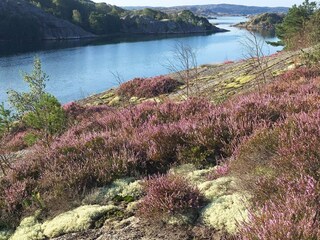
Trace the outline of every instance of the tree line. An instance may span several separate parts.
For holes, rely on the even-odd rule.
[[[317,2],[310,2],[309,0],[305,0],[301,5],[293,5],[289,10],[286,16],[281,24],[277,26],[276,33],[278,37],[287,49],[297,49],[307,47],[316,44],[320,42],[320,10],[318,6]]]

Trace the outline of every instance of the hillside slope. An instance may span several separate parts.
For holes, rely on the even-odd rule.
[[[185,99],[185,84],[175,85],[179,89],[173,92],[167,87],[173,83],[175,75],[144,80],[138,79],[123,84],[114,92],[101,97],[101,102],[86,102],[66,104],[63,108],[69,119],[68,129],[53,138],[49,148],[39,141],[28,147],[24,142],[33,129],[21,128],[4,137],[2,146],[5,154],[16,149],[26,149],[24,153],[0,179],[1,212],[0,219],[0,239],[10,240],[31,239],[35,240],[50,239],[64,240],[87,239],[117,239],[121,240],[142,239],[164,240],[169,239],[234,239],[238,236],[257,236],[261,225],[267,225],[268,232],[283,234],[282,230],[289,223],[293,230],[306,222],[317,225],[301,239],[319,239],[318,228],[320,221],[314,218],[311,211],[319,206],[314,193],[320,165],[318,152],[320,135],[319,124],[320,72],[318,67],[306,67],[300,52],[282,52],[268,58],[268,65],[264,70],[268,75],[266,80],[261,79],[261,72],[253,68],[254,60],[203,66],[198,70],[199,76],[190,82],[192,96],[204,97]],[[272,210],[262,208],[268,219],[261,222],[246,216],[259,213],[250,207],[270,206]],[[147,98],[148,92],[131,92],[136,83],[142,83],[144,89],[164,90],[165,94],[154,91],[154,98]],[[119,95],[130,97],[131,106],[109,104],[108,98],[119,99]],[[300,211],[304,218],[297,220],[289,215],[292,208],[294,212]],[[194,198],[206,200],[201,205],[182,205],[186,202],[193,204]],[[280,231],[268,223],[279,219]],[[297,197],[299,202],[282,200],[292,196]],[[245,220],[251,220],[246,225],[238,225]],[[311,207],[305,210],[305,200]],[[171,211],[167,211],[167,206],[174,206]],[[311,235],[318,234],[316,238],[307,238]],[[139,99],[137,93],[147,97]],[[292,239],[280,235],[279,239]],[[249,237],[245,239],[259,239],[256,237]],[[259,220],[260,215],[252,215]],[[17,215],[18,210],[25,214]]]
[[[0,30],[1,28],[0,36],[0,40],[41,40],[74,39],[94,37],[94,35],[71,23],[53,16],[34,6],[28,3],[23,0],[19,1],[13,0],[6,0],[4,1],[0,1]]]

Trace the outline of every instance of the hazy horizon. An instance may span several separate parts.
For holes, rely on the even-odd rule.
[[[220,1],[218,0],[214,1],[206,0],[200,0],[195,2],[194,0],[157,0],[153,1],[145,0],[133,0],[129,1],[125,0],[93,0],[96,2],[105,2],[109,4],[121,6],[152,6],[157,7],[161,6],[166,7],[172,6],[189,5],[198,5],[215,4],[219,4],[223,3],[228,4],[233,4],[251,6],[277,7],[290,7],[295,4],[301,4],[304,0],[285,0],[280,2],[275,0],[269,0],[267,4],[265,2],[253,0],[244,1],[238,0],[224,0]]]

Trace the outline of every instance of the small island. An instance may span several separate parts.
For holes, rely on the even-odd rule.
[[[281,13],[265,13],[257,15],[251,16],[247,22],[242,22],[238,24],[235,25],[236,27],[243,28],[253,31],[264,31],[262,30],[274,31],[277,24],[280,24],[283,20],[285,16],[285,14]]]

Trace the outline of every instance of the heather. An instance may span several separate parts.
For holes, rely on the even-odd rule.
[[[184,177],[177,175],[161,175],[157,176],[150,177],[142,183],[144,193],[145,191],[145,196],[143,197],[139,205],[138,214],[146,218],[150,218],[153,220],[157,219],[159,220],[182,214],[190,214],[190,212],[195,211],[203,205],[205,200],[204,198],[196,186],[192,186]]]
[[[158,96],[158,95],[170,93],[174,91],[178,86],[183,85],[178,81],[169,77],[163,76],[157,76],[159,77],[145,78],[136,78],[127,82],[121,84],[118,89],[117,92],[120,96],[129,98],[133,97],[144,98],[150,98]]]
[[[270,200],[265,203],[258,213],[252,212],[249,216],[249,221],[242,226],[240,233],[241,239],[282,239],[286,240],[293,239],[320,239],[319,223],[319,191],[317,181],[311,177],[306,176],[295,179],[289,182],[283,179],[279,178],[277,182],[281,187],[286,186],[286,190],[282,194],[278,196],[277,200]]]
[[[51,216],[79,205],[82,199],[90,193],[96,197],[92,202],[99,202],[99,192],[95,195],[94,190],[103,188],[117,179],[130,176],[136,178],[147,177],[153,174],[166,174],[170,168],[183,164],[192,164],[200,169],[219,165],[213,170],[208,170],[207,182],[196,190],[188,180],[161,175],[149,178],[145,185],[145,198],[141,208],[150,210],[150,214],[140,216],[149,218],[174,213],[185,213],[188,209],[202,206],[198,197],[202,191],[206,191],[205,196],[212,201],[203,211],[203,221],[212,226],[224,228],[223,221],[238,212],[238,203],[242,202],[239,192],[233,192],[226,196],[217,196],[215,188],[210,182],[225,179],[230,175],[239,180],[236,186],[253,197],[249,201],[252,205],[248,220],[240,232],[245,234],[246,229],[254,229],[258,232],[265,227],[272,233],[274,229],[266,223],[277,206],[283,206],[289,201],[293,204],[291,209],[297,209],[299,199],[305,198],[305,192],[298,192],[302,196],[295,202],[291,201],[296,193],[285,193],[288,186],[297,187],[300,183],[297,179],[311,179],[317,183],[319,179],[318,153],[320,132],[319,93],[319,85],[318,70],[302,67],[279,76],[274,82],[267,85],[261,90],[234,97],[222,104],[216,105],[203,98],[190,98],[182,102],[167,101],[163,103],[148,102],[123,108],[115,108],[107,106],[81,106],[75,103],[66,104],[62,110],[68,120],[66,128],[49,139],[49,148],[47,142],[38,141],[32,146],[25,143],[28,135],[32,134],[37,135],[37,130],[21,125],[14,134],[6,136],[3,147],[9,149],[28,149],[27,153],[19,157],[6,171],[6,175],[1,178],[0,196],[1,216],[0,222],[2,226],[18,224],[20,218],[31,213],[36,209],[42,209],[43,213]],[[310,210],[302,210],[301,225],[308,226],[303,222],[310,221],[309,212],[318,211],[312,199],[310,203]],[[234,233],[234,220],[230,220],[227,229]],[[284,206],[276,211],[289,217]],[[162,206],[160,201],[162,197],[171,204],[166,204],[167,209]],[[227,216],[214,217],[223,210]],[[189,189],[181,196],[180,188]],[[298,221],[292,218],[280,221]],[[184,205],[186,199],[190,199],[189,204]],[[158,190],[154,185],[161,186]]]

